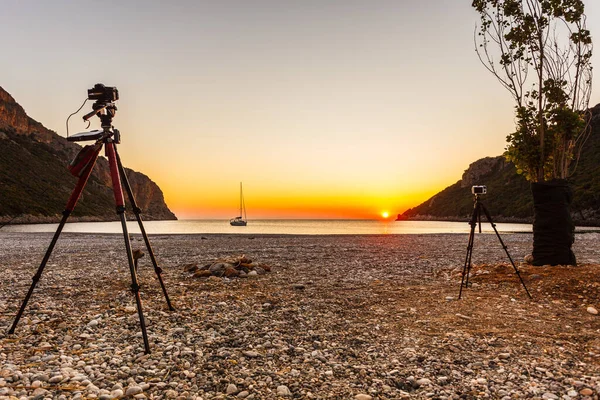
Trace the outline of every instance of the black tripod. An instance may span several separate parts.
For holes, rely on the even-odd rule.
[[[71,173],[80,177],[68,201],[59,225],[41,263],[25,298],[8,333],[13,334],[36,285],[40,279],[44,269],[64,226],[81,195],[96,162],[100,150],[104,146],[109,163],[111,178],[116,206],[116,211],[120,218],[125,242],[126,251],[132,282],[131,289],[135,297],[146,354],[150,353],[150,350],[142,308],[142,304],[139,292],[140,288],[135,267],[126,223],[124,198],[122,188],[124,186],[141,231],[146,247],[151,259],[169,309],[174,311],[169,298],[162,277],[162,269],[158,266],[141,218],[141,210],[137,205],[130,185],[116,148],[116,144],[120,143],[120,132],[112,126],[112,121],[117,109],[112,100],[107,102],[100,99],[93,106],[94,111],[84,116],[84,121],[95,115],[101,118],[102,129],[90,132],[85,132],[68,137],[69,141],[97,140],[95,145],[85,146],[80,152],[69,167]],[[114,99],[118,99],[118,93]]]
[[[492,220],[491,216],[482,202],[480,201],[479,194],[475,194],[475,201],[473,213],[469,223],[471,227],[465,262],[462,273],[462,279],[458,299],[461,299],[463,287],[468,287],[469,283],[469,277],[472,264],[471,261],[474,244],[475,228],[479,224],[479,231],[481,234],[481,212],[483,211],[487,219],[490,223],[501,244],[507,255],[529,298],[532,298],[520,274],[520,272],[513,261],[509,253],[506,245],[505,245],[496,228],[496,224]]]

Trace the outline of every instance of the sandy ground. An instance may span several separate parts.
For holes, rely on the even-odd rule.
[[[229,235],[157,235],[150,238],[176,311],[169,313],[147,256],[141,259],[139,272],[152,353],[144,356],[124,252],[123,238],[117,235],[63,234],[15,334],[0,336],[0,398],[135,398],[226,399],[330,398],[334,399],[463,398],[598,398],[600,391],[600,316],[589,313],[590,307],[600,310],[600,234],[588,233],[575,237],[579,267],[532,267],[519,264],[531,250],[531,234],[502,234],[534,300],[528,298],[494,234],[477,235],[474,252],[473,287],[463,290],[463,298],[457,301],[468,236],[464,235],[353,235],[343,236]],[[0,233],[0,330],[6,332],[49,243],[51,234]],[[269,274],[241,279],[193,278],[182,269],[185,263],[205,263],[241,254],[273,267]],[[145,250],[139,236],[133,236],[133,247]]]

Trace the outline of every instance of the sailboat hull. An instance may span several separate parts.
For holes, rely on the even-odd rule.
[[[247,226],[247,221],[246,221],[239,219],[235,218],[237,219],[234,219],[230,220],[230,225],[233,226]]]

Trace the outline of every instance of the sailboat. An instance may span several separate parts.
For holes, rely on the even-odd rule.
[[[245,226],[247,225],[247,221],[245,204],[243,196],[242,184],[240,181],[240,209],[239,216],[235,217],[230,220],[230,225],[233,226]],[[243,210],[243,214],[242,213]]]

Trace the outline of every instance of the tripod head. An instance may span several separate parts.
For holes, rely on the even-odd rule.
[[[112,121],[116,114],[117,108],[114,102],[120,98],[116,87],[108,87],[98,82],[93,88],[88,89],[88,100],[95,100],[92,106],[93,111],[88,113],[83,116],[83,120],[86,122],[94,116],[100,117],[102,130],[96,130],[89,132],[83,132],[67,137],[67,140],[75,142],[76,141],[101,140],[114,136],[114,142],[119,143],[120,139],[118,130],[112,128]]]
[[[95,115],[99,117],[101,121],[101,125],[104,130],[112,128],[112,120],[116,114],[117,108],[115,104],[111,102],[106,103],[102,101],[97,101],[92,105],[93,111],[83,116],[83,120],[87,122],[89,119]]]

